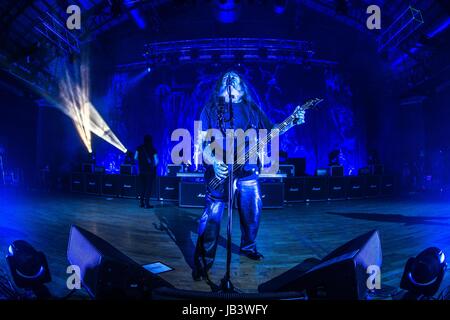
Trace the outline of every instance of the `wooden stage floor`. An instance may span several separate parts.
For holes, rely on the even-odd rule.
[[[304,203],[288,205],[283,209],[263,210],[257,248],[266,256],[262,262],[255,262],[238,255],[240,236],[238,218],[234,219],[232,277],[234,285],[246,292],[255,292],[258,285],[311,257],[321,258],[336,247],[369,230],[376,229],[380,231],[383,252],[382,285],[398,287],[406,260],[428,246],[436,246],[450,254],[450,208],[446,200],[423,200],[412,197],[405,199],[374,199],[343,201]],[[197,236],[197,221],[203,210],[180,208],[171,203],[158,204],[155,209],[139,209],[136,200],[69,194],[46,194],[17,192],[9,190],[0,190],[0,256],[5,257],[9,244],[15,239],[24,239],[46,254],[53,278],[49,288],[56,295],[62,296],[68,292],[65,285],[67,263],[66,252],[70,224],[76,224],[89,230],[108,241],[140,264],[160,261],[171,266],[175,270],[162,274],[163,278],[179,288],[210,291],[205,282],[193,282],[190,265]],[[225,238],[221,237],[216,261],[211,274],[212,280],[218,282],[225,273]],[[450,285],[450,278],[447,274],[441,289]],[[0,258],[0,269],[7,270],[5,259]],[[224,213],[221,235],[225,235],[226,226]],[[80,292],[75,296],[83,297],[86,293]]]

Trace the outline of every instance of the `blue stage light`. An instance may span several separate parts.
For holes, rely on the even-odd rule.
[[[442,282],[447,266],[444,253],[439,249],[435,247],[431,247],[424,250],[414,258],[410,258],[406,263],[400,286],[403,289],[408,290],[407,299],[420,299],[422,296],[427,297],[433,296],[438,290]]]
[[[440,24],[434,29],[427,34],[428,37],[431,38],[435,36],[440,33],[446,29],[450,26],[450,17],[448,18]]]
[[[45,255],[41,252],[36,251],[29,243],[23,240],[16,240],[9,246],[6,258],[11,274],[16,285],[21,288],[36,288],[43,285],[43,284],[51,281],[50,273]]]

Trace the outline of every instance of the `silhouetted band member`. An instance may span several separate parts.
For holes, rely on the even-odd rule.
[[[140,207],[153,208],[150,204],[150,197],[152,189],[152,185],[154,180],[156,176],[156,168],[159,162],[156,149],[154,148],[152,138],[150,135],[144,135],[144,144],[138,147],[134,157],[138,164],[139,171],[138,182],[139,189]]]
[[[219,79],[208,103],[204,108],[200,117],[203,132],[211,128],[220,129],[222,132],[227,129],[241,129],[246,130],[250,128],[259,129],[271,129],[273,125],[264,113],[252,100],[246,85],[236,72],[228,72]],[[207,271],[212,267],[215,257],[220,227],[221,218],[224,210],[226,198],[225,190],[211,190],[208,185],[207,189],[205,209],[199,223],[198,234],[198,239],[194,255],[194,269],[192,275],[194,280],[206,279]],[[243,177],[236,176],[236,199],[240,217],[241,233],[240,253],[254,260],[261,260],[264,256],[256,249],[256,238],[259,226],[262,205],[259,184],[257,178],[257,172]],[[226,178],[228,174],[228,166],[221,160],[216,158],[211,154],[208,159],[209,163],[213,163],[214,173],[216,177]],[[228,108],[223,112],[219,105],[219,99],[225,99],[225,105],[228,106],[228,86],[231,86],[233,123],[233,128],[231,128]],[[208,157],[208,152],[203,156]]]

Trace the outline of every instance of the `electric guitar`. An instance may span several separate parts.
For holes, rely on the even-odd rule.
[[[253,171],[246,172],[245,168],[246,166],[245,162],[249,160],[251,154],[257,152],[257,150],[265,147],[274,136],[283,134],[296,125],[304,124],[304,119],[301,119],[301,112],[314,108],[324,99],[316,98],[308,101],[302,105],[296,107],[293,113],[282,122],[277,125],[272,129],[279,129],[277,130],[271,130],[269,135],[259,139],[253,148],[245,151],[244,156],[240,156],[234,163],[232,167],[233,172],[233,176],[244,177],[253,174]],[[209,165],[206,170],[205,175],[205,179],[207,183],[209,191],[214,195],[214,191],[221,193],[228,178],[220,178],[215,175],[213,165]]]

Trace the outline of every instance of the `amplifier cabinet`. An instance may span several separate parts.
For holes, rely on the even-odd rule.
[[[300,202],[305,200],[305,178],[298,178],[292,177],[294,178],[288,178],[284,179],[284,191],[285,201],[288,202]]]
[[[181,181],[179,184],[179,207],[190,207],[203,208],[205,205],[206,190],[206,186],[204,182],[195,182]]]
[[[160,177],[156,175],[153,181],[150,198],[153,200],[158,200],[160,199],[159,190]]]
[[[379,176],[368,176],[364,179],[366,179],[365,184],[365,190],[364,192],[366,197],[373,197],[378,196],[380,195],[381,187],[381,177]]]
[[[260,192],[262,203],[263,208],[282,208],[284,204],[284,184],[281,182],[260,182]]]
[[[85,174],[75,172],[71,174],[71,191],[74,192],[81,192],[79,193],[85,192]]]
[[[330,166],[329,169],[329,175],[333,177],[343,177],[344,175],[344,167],[342,166]]]
[[[89,173],[85,175],[85,189],[86,193],[93,194],[100,194],[101,192],[101,174],[95,174]]]
[[[345,177],[330,177],[328,181],[328,199],[333,200],[342,199],[347,199],[348,185],[349,180]]]
[[[159,198],[160,200],[177,201],[179,200],[179,183],[180,179],[176,177],[162,176],[160,177],[159,178]]]
[[[381,194],[384,195],[393,195],[394,193],[394,180],[393,176],[382,176],[381,183]]]
[[[307,201],[322,200],[327,200],[328,198],[328,177],[323,176],[325,177],[309,177],[305,179],[305,198]]]
[[[295,175],[295,167],[294,165],[290,165],[282,164],[284,165],[279,165],[279,172],[283,174],[286,174],[287,177],[294,177]]]
[[[349,199],[356,198],[361,198],[364,196],[365,184],[365,177],[363,176],[352,176],[348,178],[349,183],[348,188],[348,192],[347,196]]]
[[[119,190],[120,196],[130,198],[137,198],[137,177],[132,175],[120,175],[119,178]]]
[[[119,180],[120,176],[119,175],[111,174],[105,174],[107,175],[103,175],[102,180],[101,188],[101,192],[103,195],[114,196],[118,196],[119,194]]]

